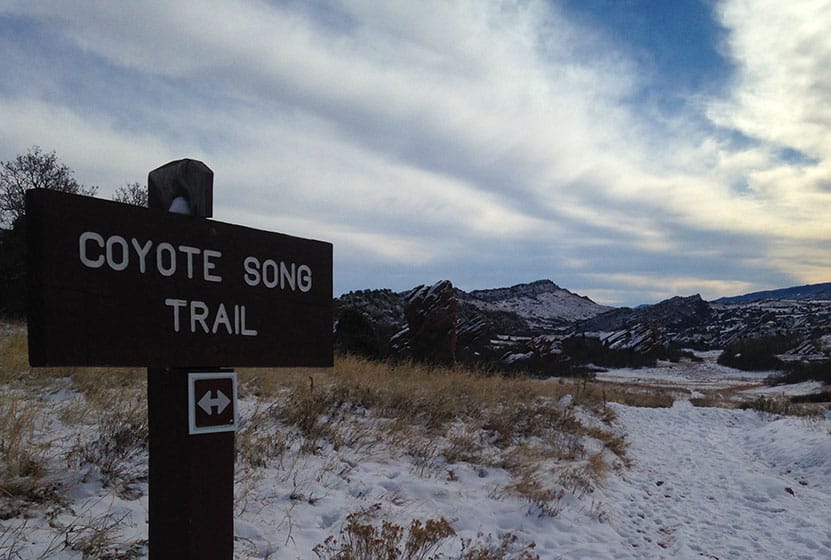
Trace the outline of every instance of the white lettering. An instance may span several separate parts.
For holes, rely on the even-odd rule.
[[[291,263],[291,268],[290,273],[284,262],[280,263],[281,272],[281,276],[280,283],[281,289],[285,289],[285,282],[287,279],[291,289],[293,292],[295,289],[295,281],[296,267],[295,263]]]
[[[178,333],[180,330],[180,320],[179,311],[181,308],[186,306],[188,302],[186,300],[167,298],[165,301],[165,305],[173,307],[173,313],[174,331]]]
[[[130,268],[132,252],[134,253],[139,272],[144,275],[153,264],[151,254],[154,242],[150,240],[141,241],[136,238],[130,238],[129,243],[122,235],[112,235],[106,238],[97,232],[87,231],[80,234],[78,238],[78,254],[81,264],[89,268],[97,269],[105,266],[119,272]],[[217,270],[223,252],[185,245],[175,246],[168,242],[159,242],[155,248],[155,269],[161,276],[171,277],[181,270],[186,274],[188,279],[194,279],[199,273],[195,268],[202,265],[202,277],[205,281],[218,283],[224,280]],[[246,274],[244,279],[248,285],[255,286],[261,282],[258,260],[249,256],[244,263]],[[271,261],[272,270],[275,286],[278,279],[277,264]]]
[[[132,237],[131,242],[136,252],[139,257],[139,268],[141,273],[144,274],[146,271],[146,257],[150,250],[152,246],[152,241],[148,240],[144,245],[140,245],[138,240]]]
[[[81,263],[90,268],[100,268],[106,262],[102,253],[95,260],[91,260],[88,256],[87,251],[87,241],[94,240],[99,247],[99,248],[103,249],[105,245],[104,239],[100,234],[93,232],[84,232],[79,237],[79,255]]]
[[[156,256],[157,271],[164,276],[169,277],[176,273],[176,259],[174,247],[169,243],[164,242],[157,245]],[[168,256],[168,262],[165,266],[163,255],[166,252]]]
[[[106,244],[106,249],[107,263],[112,270],[119,271],[125,270],[129,264],[129,248],[127,242],[122,236],[115,235],[108,238]],[[121,258],[120,262],[115,260],[115,252],[112,248],[117,244],[120,248],[120,254]]]
[[[305,265],[301,265],[297,270],[298,279],[298,283],[300,291],[306,293],[310,291],[312,287],[312,272],[309,266]]]
[[[172,310],[173,330],[177,333],[181,332],[183,322],[188,325],[190,333],[219,334],[250,336],[258,336],[258,330],[251,328],[247,325],[246,305],[239,305],[227,306],[223,303],[218,304],[215,314],[211,308],[205,301],[168,298],[163,301]],[[228,313],[232,311],[233,317]]]
[[[262,270],[263,284],[270,289],[276,287],[279,283],[279,269],[277,263],[269,258],[262,264]]]
[[[229,334],[233,334],[231,324],[224,304],[220,303],[217,312],[213,325],[212,330],[213,334],[216,334],[218,330],[220,324],[224,325],[228,333]]]
[[[243,279],[248,286],[256,287],[261,284],[267,288],[272,289],[278,287],[282,290],[300,291],[306,293],[312,289],[312,269],[307,265],[303,264],[299,266],[295,263],[277,262],[272,259],[267,259],[261,263],[256,257],[250,256],[243,261],[244,274]]]
[[[206,281],[217,282],[221,282],[223,277],[209,273],[211,270],[215,269],[216,264],[209,259],[214,258],[221,258],[222,254],[220,251],[210,250],[205,249],[204,252],[203,268],[204,278]]]
[[[241,324],[241,334],[244,336],[257,336],[258,331],[253,329],[247,329],[246,324],[246,315],[245,313],[246,309],[244,305],[240,306]]]
[[[244,279],[245,283],[252,287],[256,286],[260,283],[259,262],[256,258],[250,256],[245,259],[243,264],[245,272]]]
[[[190,301],[190,329],[192,333],[196,333],[196,323],[199,323],[206,334],[210,332],[206,323],[209,313],[209,308],[205,302],[197,300]]]
[[[187,272],[188,278],[193,279],[193,256],[198,254],[202,251],[198,248],[189,246],[179,245],[178,249],[187,255]]]

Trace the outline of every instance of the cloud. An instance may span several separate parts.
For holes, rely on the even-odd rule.
[[[733,0],[720,4],[718,12],[723,24],[730,29],[728,52],[736,61],[738,72],[731,97],[723,103],[716,103],[710,109],[711,116],[717,123],[737,129],[754,138],[798,150],[812,156],[826,159],[831,151],[831,138],[828,133],[831,122],[831,110],[827,101],[831,95],[831,38],[827,31],[827,19],[831,4],[826,0],[807,0],[791,2]]]
[[[127,134],[113,125],[112,121],[102,115],[88,116],[82,115],[69,108],[29,99],[4,99],[0,105],[0,119],[4,124],[4,132],[0,138],[0,148],[5,153],[23,153],[29,146],[40,145],[45,150],[55,150],[61,160],[69,163],[80,183],[101,185],[103,195],[108,195],[118,186],[134,181],[144,181],[149,170],[142,167],[142,162],[166,162],[176,150],[150,133]]]
[[[10,79],[0,90],[0,118],[9,125],[0,134],[0,147],[7,158],[35,143],[58,151],[83,180],[110,188],[146,176],[148,168],[182,156],[201,158],[215,170],[218,218],[335,242],[342,289],[389,286],[400,289],[444,275],[472,289],[548,277],[570,288],[602,291],[612,301],[635,301],[676,288],[710,292],[789,278],[819,278],[831,231],[823,213],[829,198],[828,69],[831,47],[821,27],[823,3],[721,2],[715,10],[727,38],[723,48],[737,72],[722,98],[666,93],[687,102],[670,115],[642,102],[648,76],[628,52],[554,2],[429,2],[346,0],[328,5],[237,0],[226,2],[95,3],[67,0],[8,4],[0,9],[0,25],[32,35],[0,67]],[[665,288],[647,290],[648,280]],[[692,262],[707,272],[694,274]]]
[[[822,208],[831,202],[831,193],[828,188],[831,171],[831,110],[828,103],[831,93],[831,41],[826,24],[831,2],[811,0],[789,2],[732,0],[719,5],[718,14],[723,24],[730,29],[727,52],[736,62],[737,70],[730,97],[712,101],[707,110],[708,115],[717,125],[737,130],[755,141],[768,152],[767,157],[744,166],[748,188],[756,197],[768,205],[770,216],[775,211],[796,227],[779,227],[781,234],[828,239],[830,233]]]

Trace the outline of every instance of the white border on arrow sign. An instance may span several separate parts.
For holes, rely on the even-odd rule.
[[[236,428],[239,422],[237,400],[237,377],[236,372],[206,372],[188,373],[188,412],[189,434],[192,435],[232,431],[236,431]],[[196,406],[203,406],[196,402],[195,387],[196,382],[204,379],[230,379],[232,383],[232,393],[229,404],[233,407],[233,423],[223,425],[198,427],[196,424]]]

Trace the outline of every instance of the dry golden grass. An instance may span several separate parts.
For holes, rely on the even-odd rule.
[[[397,450],[409,457],[412,470],[422,476],[432,475],[457,461],[507,469],[515,480],[502,494],[524,497],[538,515],[557,515],[563,490],[581,494],[591,492],[613,467],[627,464],[625,440],[613,430],[614,413],[608,402],[612,400],[669,406],[673,399],[667,394],[650,398],[639,389],[630,390],[598,383],[496,376],[458,368],[434,368],[412,364],[384,364],[351,357],[338,357],[332,370],[245,370],[241,384],[271,402],[272,416],[302,437],[302,453],[316,453],[330,446],[336,450],[341,446],[370,450],[378,446]],[[584,446],[591,439],[605,451],[589,454]],[[586,411],[581,421],[574,410],[578,405]],[[594,420],[584,423],[587,414]]]
[[[821,417],[827,408],[824,403],[794,403],[790,397],[783,394],[756,395],[745,392],[763,386],[757,383],[741,385],[716,390],[704,391],[703,396],[690,399],[692,405],[700,407],[709,407],[751,409],[763,413],[781,416],[791,416],[809,418]]]
[[[13,380],[18,379],[29,371],[27,337],[25,326],[18,324],[11,324],[7,325],[0,325],[0,329],[5,326],[5,332],[0,330],[0,382],[8,383]]]
[[[3,326],[5,331],[0,331],[0,383],[35,385],[48,383],[57,378],[70,378],[82,393],[89,398],[105,402],[112,396],[107,393],[110,389],[122,389],[146,382],[146,369],[142,368],[65,367],[30,367],[28,360],[28,345],[25,324],[7,323]],[[105,395],[97,395],[103,390]]]
[[[633,406],[669,407],[674,400],[674,392],[670,389],[633,387],[621,384],[565,379],[557,381],[522,377],[504,377],[460,367],[452,368],[431,367],[412,363],[396,364],[373,362],[350,356],[338,356],[333,369],[299,368],[250,368],[238,370],[242,394],[267,398],[289,393],[309,398],[316,393],[337,391],[343,399],[368,408],[380,407],[387,416],[405,415],[434,427],[441,425],[449,419],[470,417],[483,408],[511,407],[519,403],[527,405],[535,399],[556,400],[567,394],[572,394],[579,403],[600,410],[610,401]]]
[[[584,402],[595,403],[600,402],[604,403],[613,402],[630,406],[650,408],[662,408],[671,407],[679,391],[676,389],[663,386],[633,385],[611,382],[590,382],[581,384],[581,392],[576,393]]]
[[[457,534],[445,519],[430,519],[423,523],[419,520],[413,520],[408,529],[388,521],[379,522],[374,518],[378,508],[369,509],[353,513],[347,516],[347,522],[337,537],[331,536],[312,550],[320,560],[420,560],[431,558],[441,544]]]
[[[32,505],[58,500],[54,486],[48,477],[47,456],[50,444],[37,436],[38,427],[44,415],[42,405],[29,399],[13,397],[0,397],[0,494],[4,498],[0,503],[0,515],[4,518],[16,516]]]

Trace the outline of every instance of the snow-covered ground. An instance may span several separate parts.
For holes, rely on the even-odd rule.
[[[831,437],[827,421],[809,421],[793,418],[774,418],[751,411],[693,407],[688,401],[677,401],[670,409],[639,409],[616,407],[631,444],[632,468],[611,478],[600,494],[609,506],[608,523],[621,538],[605,556],[583,556],[617,558],[821,559],[831,557]]]
[[[318,559],[312,549],[330,536],[338,536],[350,513],[365,511],[368,519],[388,520],[405,527],[413,520],[445,518],[458,534],[440,548],[444,558],[459,558],[463,542],[498,545],[501,534],[513,534],[514,559],[532,544],[540,559],[831,559],[831,420],[768,416],[755,411],[696,407],[681,397],[671,408],[638,408],[614,404],[615,430],[626,436],[629,465],[610,472],[594,489],[565,496],[551,511],[504,491],[511,481],[507,470],[462,462],[450,464],[426,451],[421,460],[382,444],[356,448],[325,443],[315,454],[286,452],[259,469],[238,469],[236,485],[235,559]],[[0,559],[34,558],[82,559],[83,538],[93,539],[96,526],[107,526],[121,558],[145,558],[148,552],[140,545],[147,533],[147,484],[134,484],[135,493],[117,496],[94,469],[68,468],[55,458],[55,478],[66,491],[67,508],[36,508],[0,521]],[[728,372],[707,359],[704,364],[670,364],[651,370],[620,370],[602,375],[612,381],[670,382],[693,390],[758,382],[760,377]],[[69,447],[80,436],[71,434],[58,413],[79,398],[64,379],[42,397],[43,433]],[[243,424],[255,408],[255,401],[243,401]],[[139,469],[146,455],[129,458]]]
[[[406,525],[410,518],[446,517],[462,537],[472,538],[479,534],[514,533],[522,543],[536,542],[535,552],[543,559],[777,559],[831,559],[831,423],[827,420],[774,417],[747,410],[696,407],[681,399],[672,408],[652,409],[613,405],[629,442],[630,467],[611,474],[601,488],[567,504],[557,518],[542,516],[525,502],[499,496],[497,490],[508,481],[504,472],[457,465],[450,471],[419,472],[408,460],[331,456],[311,460],[328,462],[326,480],[301,479],[275,486],[279,473],[264,473],[251,495],[251,507],[238,522],[238,534],[246,538],[244,557],[259,557],[271,550],[280,558],[316,558],[308,550],[328,534],[336,533],[346,511],[381,503],[385,517]],[[315,503],[294,502],[286,496],[292,484],[298,484]],[[321,464],[303,466],[302,472],[321,473]]]
[[[703,361],[693,362],[685,359],[676,363],[668,362],[661,362],[655,367],[633,368],[621,368],[598,373],[597,379],[603,381],[633,383],[654,386],[676,387],[681,389],[700,390],[716,390],[734,387],[761,386],[767,377],[777,372],[771,371],[755,372],[738,370],[717,364],[717,359],[721,351],[696,352],[696,356]]]

